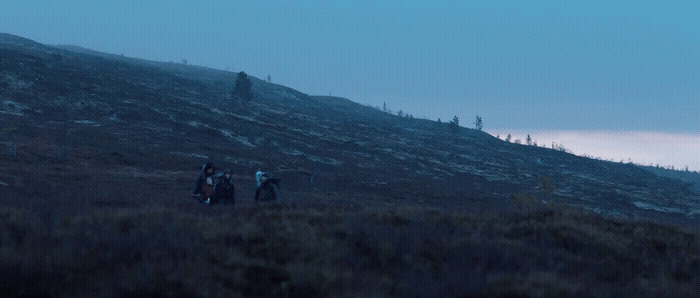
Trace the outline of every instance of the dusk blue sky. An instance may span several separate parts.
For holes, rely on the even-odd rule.
[[[457,115],[469,127],[477,114],[483,117],[485,130],[504,132],[509,130],[528,131],[643,131],[691,135],[697,143],[700,135],[700,1],[341,1],[95,1],[89,0],[57,1],[5,1],[0,2],[0,32],[15,34],[48,44],[73,44],[100,51],[160,61],[181,61],[221,69],[242,70],[261,78],[271,75],[273,81],[310,94],[342,96],[361,103],[401,110],[416,116],[446,121]]]

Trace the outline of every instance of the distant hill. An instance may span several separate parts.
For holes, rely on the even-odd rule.
[[[638,166],[653,173],[659,176],[668,178],[675,179],[690,183],[697,189],[700,189],[700,172],[692,171],[676,170],[668,169],[660,167],[648,166]]]
[[[207,160],[233,169],[244,203],[253,195],[252,175],[259,167],[281,178],[286,198],[299,203],[330,202],[348,206],[407,202],[472,211],[503,208],[510,205],[513,198],[530,198],[584,207],[604,215],[697,225],[700,220],[700,195],[697,179],[682,181],[651,169],[585,158],[550,149],[507,143],[478,130],[463,128],[453,134],[447,124],[427,120],[402,118],[337,97],[307,95],[291,88],[253,78],[254,99],[247,103],[233,101],[230,97],[236,73],[177,63],[156,62],[101,53],[73,46],[47,46],[16,36],[0,33],[0,154],[0,189],[2,193],[41,198],[52,196],[80,199],[88,198],[109,204],[127,204],[132,201],[151,200],[189,201],[189,189],[197,175],[199,165]],[[542,181],[552,182],[552,192],[542,187]]]

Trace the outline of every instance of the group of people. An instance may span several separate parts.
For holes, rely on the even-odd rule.
[[[202,166],[202,169],[192,194],[200,203],[209,205],[216,204],[224,204],[235,205],[235,187],[233,183],[233,175],[231,169],[225,169],[221,174],[216,174],[216,169],[212,163],[208,162]],[[279,202],[280,196],[277,179],[272,179],[269,174],[259,170],[256,174],[257,188],[254,200],[257,205],[260,202]]]

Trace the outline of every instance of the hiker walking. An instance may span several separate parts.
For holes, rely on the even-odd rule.
[[[259,170],[256,173],[256,177],[257,187],[260,187],[262,182],[261,181],[262,176],[263,172],[262,173],[261,169],[257,169]]]
[[[279,190],[277,184],[278,180],[270,178],[268,173],[261,173],[261,182],[260,186],[256,189],[255,200],[256,205],[259,201],[264,202],[270,202],[277,203],[280,199],[280,195]]]
[[[208,162],[203,165],[199,178],[198,178],[193,191],[192,194],[199,202],[207,204],[211,202],[211,196],[213,195],[214,185],[213,181],[215,173],[215,166],[210,162]]]
[[[212,204],[219,204],[217,203],[235,205],[235,188],[232,180],[232,171],[229,169],[225,169],[223,173],[218,177],[214,186],[214,190]]]

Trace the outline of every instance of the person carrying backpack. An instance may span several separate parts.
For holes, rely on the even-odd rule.
[[[228,204],[235,205],[235,188],[232,180],[232,172],[230,169],[226,169],[217,179],[214,188],[213,199],[212,203],[215,204],[221,203],[222,204]]]
[[[196,182],[195,187],[191,195],[196,198],[199,202],[204,203],[210,203],[210,199],[213,193],[213,179],[215,175],[215,166],[210,162],[206,162],[203,166],[199,177]]]
[[[257,188],[254,200],[257,206],[258,201],[265,202],[272,202],[277,203],[280,199],[280,195],[279,190],[277,184],[278,179],[271,179],[267,173],[263,173],[261,176],[261,185]]]

